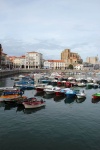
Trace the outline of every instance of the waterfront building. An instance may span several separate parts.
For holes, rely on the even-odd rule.
[[[30,69],[35,68],[40,68],[44,65],[42,63],[43,61],[42,54],[37,52],[27,52],[25,56],[25,68],[29,68],[27,69],[32,68]]]
[[[66,65],[66,69],[69,65],[70,64],[71,64],[75,66],[75,65],[79,63],[82,64],[83,60],[81,58],[78,53],[71,52],[70,49],[64,49],[66,50],[62,51],[61,56],[61,61],[62,59],[65,63]]]
[[[83,70],[83,64],[77,64],[74,68],[74,69],[79,70]]]
[[[44,68],[53,69],[65,69],[65,62],[62,60],[45,60],[44,63]]]
[[[6,58],[6,69],[12,69],[13,67],[13,63],[10,59],[8,55]]]
[[[1,62],[3,49],[2,50],[2,45],[0,43],[0,69],[1,67]]]
[[[7,54],[2,52],[1,59],[1,66],[4,70],[6,67]]]
[[[23,55],[19,57],[15,57],[13,60],[14,69],[15,68],[24,68],[25,66],[25,55]]]

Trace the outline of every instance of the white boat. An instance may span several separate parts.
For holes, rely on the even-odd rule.
[[[48,86],[48,87],[44,89],[44,92],[47,94],[53,94],[57,91],[61,89],[62,88],[58,87]]]
[[[77,94],[76,94],[78,99],[85,98],[86,98],[86,93],[85,95],[84,91],[81,92]]]
[[[35,88],[37,92],[44,92],[44,89],[49,88],[53,87],[51,86],[53,85],[49,85],[42,83],[40,84],[34,85]]]
[[[0,91],[9,90],[13,90],[14,91],[18,90],[18,87],[0,87]]]
[[[79,86],[77,87],[85,87],[86,85],[86,83],[81,82],[83,83],[80,82],[76,84]]]
[[[36,100],[38,99],[34,98],[30,100],[22,103],[26,109],[30,109],[37,108],[45,106],[45,101],[41,100]]]

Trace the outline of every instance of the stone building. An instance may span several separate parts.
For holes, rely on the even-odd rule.
[[[94,57],[88,57],[86,58],[86,62],[92,64],[98,64],[99,62],[98,56]]]
[[[70,49],[64,49],[66,50],[62,51],[61,56],[61,60],[63,60],[65,62],[66,66],[66,67],[70,64],[75,65],[79,63],[82,64],[83,60],[81,58],[78,53],[71,52]]]

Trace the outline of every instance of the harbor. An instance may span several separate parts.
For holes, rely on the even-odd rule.
[[[66,99],[66,97],[58,98],[55,97],[55,94],[53,94],[37,93],[36,89],[29,90],[25,90],[23,96],[27,96],[28,98],[32,97],[36,97],[39,100],[43,99],[45,102],[45,106],[41,107],[42,108],[30,109],[26,109],[22,106],[16,105],[15,103],[10,105],[11,104],[0,103],[0,141],[1,149],[4,150],[8,149],[13,150],[13,149],[18,150],[24,149],[25,150],[32,148],[40,150],[42,149],[47,150],[45,149],[52,150],[59,150],[63,149],[64,150],[68,149],[72,150],[77,149],[86,150],[90,150],[88,149],[95,150],[93,149],[99,150],[100,145],[98,141],[100,137],[99,132],[98,132],[100,128],[99,124],[100,124],[99,114],[100,106],[100,101],[93,101],[92,96],[95,93],[100,91],[100,87],[96,88],[87,89],[85,85],[84,87],[79,87],[80,90],[85,92],[86,96],[85,100],[76,98],[74,99]],[[0,87],[13,87],[14,83],[13,77],[16,80],[19,75],[19,74],[16,75],[3,78],[0,79]],[[80,74],[75,76],[80,77]],[[37,78],[37,80],[39,76],[38,74]],[[100,76],[97,77],[100,79]]]

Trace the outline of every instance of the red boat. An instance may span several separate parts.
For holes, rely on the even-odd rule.
[[[57,86],[62,86],[62,82],[60,81],[58,81],[57,84]]]
[[[73,86],[74,85],[70,82],[66,82],[65,85],[66,88],[69,88]]]

